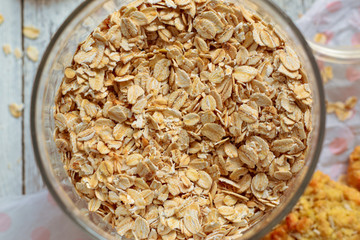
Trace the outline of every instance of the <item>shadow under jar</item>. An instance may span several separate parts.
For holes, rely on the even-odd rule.
[[[31,107],[31,131],[35,157],[45,183],[58,204],[71,219],[94,237],[100,239],[121,239],[114,229],[96,214],[88,211],[87,202],[78,195],[66,171],[54,141],[54,103],[57,91],[62,82],[64,74],[64,69],[72,63],[73,56],[79,45],[108,15],[126,5],[132,1],[87,1],[81,4],[65,21],[54,36],[45,53],[38,69],[33,89]],[[275,27],[281,29],[285,38],[296,51],[307,75],[313,99],[311,116],[314,129],[309,133],[308,146],[308,151],[305,158],[305,165],[299,173],[289,181],[288,188],[280,199],[280,204],[271,211],[267,213],[255,224],[245,231],[241,239],[260,239],[285,217],[296,203],[310,180],[316,165],[321,150],[324,133],[325,119],[324,96],[321,80],[317,66],[310,50],[305,40],[290,19],[277,7],[267,0],[245,1],[232,1],[258,13],[265,21],[273,23]]]

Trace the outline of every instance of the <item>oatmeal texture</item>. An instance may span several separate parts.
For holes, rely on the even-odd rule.
[[[242,7],[220,1],[194,0],[150,0],[134,2],[113,13],[97,27],[85,41],[80,44],[74,56],[72,65],[64,69],[64,78],[56,98],[55,119],[55,142],[60,152],[63,163],[79,195],[87,201],[89,211],[97,213],[116,229],[117,233],[131,239],[236,239],[250,226],[260,220],[265,213],[278,205],[289,181],[304,166],[308,136],[311,129],[311,108],[312,100],[307,78],[295,50],[286,42],[279,31],[260,17]]]
[[[283,222],[273,229],[263,240],[335,240],[339,239],[346,240],[355,240],[359,239],[360,225],[360,192],[353,188],[332,180],[328,175],[318,171],[314,175],[308,187],[296,206]]]

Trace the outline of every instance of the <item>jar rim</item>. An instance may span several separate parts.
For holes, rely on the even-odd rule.
[[[313,41],[309,40],[307,40],[308,44],[313,51],[317,59],[329,62],[339,63],[346,64],[350,64],[355,63],[360,61],[360,47],[346,46],[329,46],[317,43]]]

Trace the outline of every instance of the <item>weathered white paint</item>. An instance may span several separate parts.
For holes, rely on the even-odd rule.
[[[44,187],[34,159],[31,142],[30,133],[30,103],[31,91],[37,67],[39,62],[34,63],[26,57],[17,61],[14,56],[5,56],[1,49],[0,54],[0,114],[1,112],[0,124],[0,196],[17,195],[36,192]],[[50,40],[52,36],[63,21],[83,0],[1,0],[0,7],[0,13],[4,15],[5,21],[0,27],[0,46],[6,43],[10,43],[13,48],[20,47],[24,53],[27,47],[31,45],[38,48],[41,56]],[[293,19],[297,19],[299,14],[308,9],[315,0],[272,0],[276,3]],[[31,40],[21,37],[22,20],[24,25],[33,25],[40,29],[41,32],[39,38],[35,40]],[[25,106],[23,118],[15,119],[9,114],[8,108],[8,104],[12,102],[20,103],[24,101]],[[22,40],[24,44],[22,47]]]
[[[18,46],[21,50],[22,45],[21,26],[21,1],[5,0],[1,0],[0,7],[0,13],[4,16],[5,20],[0,26],[0,44],[1,48],[0,52],[0,136],[0,196],[18,195],[22,195],[22,118],[14,119],[7,108],[10,103],[22,103],[22,59],[17,60],[13,54],[6,56],[1,47],[5,44],[10,44],[13,50]]]

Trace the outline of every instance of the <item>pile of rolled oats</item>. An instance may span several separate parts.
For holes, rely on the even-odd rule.
[[[290,179],[304,166],[308,137],[311,130],[311,110],[312,100],[307,78],[297,55],[275,28],[255,14],[239,6],[217,0],[138,0],[116,11],[100,24],[86,40],[79,45],[71,66],[65,69],[65,76],[56,99],[55,122],[55,142],[61,154],[64,165],[79,195],[87,201],[89,210],[97,213],[117,230],[119,235],[137,239],[234,239],[241,236],[242,232],[260,220],[263,215],[278,205]]]

